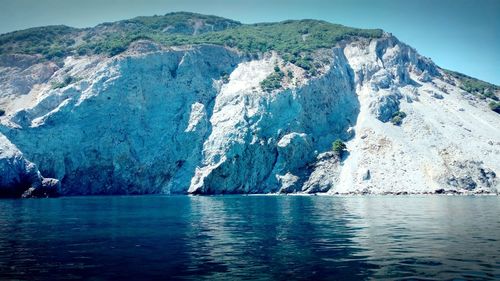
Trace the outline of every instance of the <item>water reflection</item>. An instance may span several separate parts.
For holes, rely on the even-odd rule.
[[[125,280],[179,279],[187,280],[329,280],[426,278],[433,279],[450,279],[454,278],[494,280],[500,278],[500,203],[498,197],[454,197],[436,196],[414,197],[337,197],[261,196],[172,197],[151,196],[147,197],[81,197],[38,200],[0,200],[0,279],[37,280]]]
[[[460,197],[438,196],[404,197],[394,196],[354,197],[350,199],[350,204],[346,204],[348,211],[360,219],[349,220],[349,227],[358,227],[358,232],[351,238],[364,251],[360,253],[368,257],[368,261],[378,265],[378,269],[373,271],[371,277],[376,279],[385,278],[401,279],[402,278],[417,279],[427,278],[437,280],[460,278],[467,280],[498,280],[500,276],[500,205],[499,197]]]
[[[350,238],[356,229],[347,227],[343,216],[347,215],[342,201],[332,204],[331,200],[311,197],[298,198],[294,197],[198,197],[191,200],[192,212],[192,227],[189,232],[188,246],[192,254],[186,275],[196,274],[199,280],[201,274],[205,279],[230,280],[238,279],[285,280],[293,279],[314,280],[351,279],[355,276],[361,277],[367,275],[366,269],[370,267],[362,258],[353,256],[358,250]]]

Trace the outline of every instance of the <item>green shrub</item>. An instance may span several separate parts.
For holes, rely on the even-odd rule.
[[[399,126],[402,124],[402,120],[404,120],[399,116],[394,116],[391,120],[391,121],[394,125]]]
[[[457,79],[460,83],[458,86],[463,90],[469,93],[473,94],[478,95],[479,98],[484,99],[488,98],[497,101],[499,99],[495,92],[498,94],[500,87],[477,79],[466,75],[461,73],[448,70],[443,70],[448,74]]]
[[[0,54],[16,53],[25,54],[42,54],[46,59],[60,58],[66,56],[71,49],[70,45],[74,44],[73,36],[76,36],[78,29],[65,26],[48,26],[44,27],[39,27],[16,31],[0,35]]]
[[[346,149],[346,146],[344,142],[343,142],[339,139],[337,139],[337,140],[333,142],[332,147],[333,152],[340,156],[342,156],[342,155]]]
[[[261,89],[267,92],[271,92],[274,90],[279,89],[282,87],[281,83],[284,76],[284,74],[279,68],[279,67],[275,67],[275,72],[270,74],[267,78],[260,82]],[[278,71],[276,71],[276,68],[277,68]]]
[[[62,80],[64,81],[58,82],[53,82],[52,85],[52,89],[56,89],[63,88],[67,86],[73,82],[77,81],[77,79],[71,76],[67,76]]]
[[[403,119],[407,116],[405,112],[399,111],[395,111],[397,112],[394,112],[391,119],[391,123],[397,126],[400,126],[402,123]]]
[[[495,102],[493,101],[489,103],[489,105],[490,109],[494,111],[495,112],[500,114],[500,102]]]

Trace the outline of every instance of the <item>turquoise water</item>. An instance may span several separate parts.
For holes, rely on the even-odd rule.
[[[174,196],[137,196],[133,197],[75,197],[34,200],[0,200],[0,280],[261,280],[295,280],[426,279],[500,280],[500,198],[496,196],[474,197],[436,196],[336,197],[310,196],[226,196],[204,197]]]

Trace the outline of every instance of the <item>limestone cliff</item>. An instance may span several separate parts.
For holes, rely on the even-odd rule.
[[[42,182],[43,177],[58,179],[61,184],[59,192],[64,195],[91,194],[191,193],[196,194],[245,193],[405,193],[459,192],[464,193],[496,193],[500,189],[496,174],[500,169],[500,115],[488,109],[485,101],[461,89],[459,80],[388,33],[378,38],[356,37],[341,41],[330,48],[320,48],[311,53],[317,70],[312,74],[298,64],[285,59],[280,52],[270,50],[251,56],[235,48],[211,44],[194,44],[170,47],[147,40],[134,41],[124,52],[110,56],[96,54],[70,55],[59,63],[41,60],[35,55],[4,55],[0,57],[0,105],[6,113],[0,120],[1,141],[11,148],[0,151],[2,189],[11,188],[11,179],[27,173],[35,178],[24,189]],[[263,90],[262,82],[280,72],[280,86],[270,90]],[[340,156],[332,151],[332,142],[341,138],[347,145],[347,151]]]

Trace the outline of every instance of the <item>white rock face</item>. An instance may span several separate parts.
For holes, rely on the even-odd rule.
[[[130,53],[115,58],[68,58],[64,67],[56,72],[51,80],[58,80],[68,75],[75,77],[75,82],[61,89],[46,88],[36,94],[35,102],[2,119],[4,132],[30,160],[37,164],[43,175],[62,180],[62,194],[84,194],[186,192],[195,168],[200,161],[202,145],[210,128],[206,114],[212,114],[213,102],[218,92],[220,73],[230,73],[240,59],[234,54],[221,47],[204,46],[182,50],[162,50],[138,54]]]
[[[491,176],[500,170],[500,144],[499,115],[479,103],[466,100],[459,88],[447,83],[444,75],[428,60],[419,56],[415,51],[392,38],[372,41],[368,44],[354,43],[347,46],[344,51],[355,73],[356,87],[361,106],[355,128],[356,136],[347,145],[350,154],[342,164],[340,179],[337,184],[330,192],[339,193],[364,192],[373,193],[412,193],[431,192],[438,189],[462,191],[466,190],[498,192],[499,188],[499,179],[486,180],[487,176],[473,180],[477,188],[472,189],[466,184],[458,184],[456,180],[456,170],[451,163],[461,163],[463,173],[469,176],[484,173]],[[390,123],[383,123],[398,109],[408,114],[401,126],[394,126]],[[468,176],[460,175],[461,179]]]
[[[223,86],[216,98],[213,114],[210,120],[212,132],[204,144],[202,166],[198,167],[189,189],[190,193],[227,193],[242,192],[246,193],[275,192],[282,190],[300,190],[299,182],[303,182],[310,173],[307,166],[315,157],[314,150],[328,150],[333,140],[342,136],[346,136],[348,127],[352,125],[357,115],[359,106],[352,82],[352,72],[342,52],[338,48],[331,53],[332,63],[324,75],[297,87],[291,87],[285,90],[268,93],[261,90],[258,84],[274,71],[274,66],[283,63],[273,55],[262,60],[241,63],[230,76],[229,83]],[[289,180],[283,181],[285,177],[300,176],[293,188],[288,187]]]
[[[0,134],[0,196],[16,197],[20,196],[29,197],[48,196],[58,193],[59,185],[59,181],[56,179],[49,179],[43,178],[38,170],[36,165],[25,159],[23,155],[4,135]]]
[[[321,52],[327,59],[317,77],[307,78],[301,69],[283,61],[277,54],[271,53],[251,62],[232,50],[216,46],[202,46],[168,49],[146,42],[137,43],[126,52],[113,58],[95,57],[67,58],[63,67],[12,60],[3,62],[0,67],[0,104],[6,108],[7,115],[0,118],[0,130],[39,170],[41,175],[61,180],[61,194],[105,194],[192,193],[196,194],[296,192],[313,193],[412,193],[433,192],[440,189],[469,192],[498,192],[499,184],[496,174],[500,169],[500,115],[488,110],[480,101],[465,99],[462,92],[430,61],[389,35],[381,39],[361,40]],[[283,82],[284,89],[264,93],[259,83],[274,71],[275,65],[295,75]],[[340,158],[331,151],[332,142],[337,139],[345,140],[349,151]],[[36,77],[16,88],[16,81],[23,71],[38,73]],[[399,127],[388,122],[398,110],[408,114]],[[69,85],[56,89],[51,85],[69,76],[73,78]]]
[[[28,185],[29,188],[32,183],[37,184],[41,181],[38,170],[37,170],[35,165],[25,159],[20,151],[2,135],[0,135],[0,168],[1,174],[0,183],[2,187],[2,190],[14,189],[18,188],[17,185]]]
[[[318,155],[316,162],[313,167],[313,169],[309,177],[303,186],[302,191],[306,193],[323,193],[328,191],[337,185],[339,179],[340,169],[340,163],[341,159],[333,152],[325,152]]]

